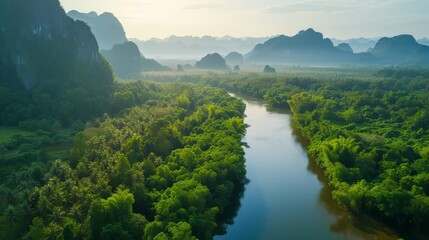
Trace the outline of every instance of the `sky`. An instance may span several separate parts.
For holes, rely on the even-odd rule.
[[[311,28],[323,33],[327,37],[342,39],[357,37],[369,37],[392,36],[402,34],[411,34],[418,38],[429,37],[429,0],[311,0],[307,1],[289,0],[59,0],[66,11],[75,10],[82,12],[94,11],[98,13],[111,12],[118,18],[124,27],[128,38],[137,38],[143,40],[154,38],[164,38],[172,35],[183,36],[187,35],[198,36],[208,35],[212,36],[257,37],[264,37],[282,34],[287,35],[294,35],[301,30]]]

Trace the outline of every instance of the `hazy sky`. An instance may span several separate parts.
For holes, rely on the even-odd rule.
[[[235,36],[269,36],[281,34],[294,35],[300,30],[311,27],[329,37],[340,38],[390,36],[406,33],[413,34],[416,38],[429,37],[429,0],[311,0],[307,1],[289,0],[59,0],[66,11],[73,10],[84,12],[94,11],[101,13],[106,11],[111,12],[121,21],[129,38],[148,39],[154,37],[163,38],[172,35],[182,36],[187,35],[201,36],[205,35],[220,36],[228,35]]]

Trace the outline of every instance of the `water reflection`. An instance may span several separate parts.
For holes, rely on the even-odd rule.
[[[386,240],[397,239],[397,233],[387,226],[367,216],[354,214],[344,209],[340,208],[338,204],[332,199],[332,190],[328,184],[328,179],[324,176],[323,172],[311,158],[307,154],[308,162],[307,170],[316,175],[318,180],[324,185],[320,190],[319,199],[319,203],[326,209],[328,213],[336,217],[336,219],[330,226],[330,230],[341,235],[346,239],[371,239]],[[300,143],[303,148],[307,150],[310,143],[307,139],[303,137],[299,131],[291,121],[290,125],[295,140]]]
[[[241,206],[241,200],[244,196],[245,188],[245,184],[249,184],[249,180],[244,180],[246,181],[236,187],[234,191],[232,196],[230,205],[226,208],[223,214],[218,216],[217,221],[218,226],[215,230],[215,234],[218,235],[224,235],[227,233],[227,229],[228,225],[233,225],[235,217],[236,217]]]
[[[251,148],[245,149],[246,159],[247,176],[251,182],[246,185],[243,198],[238,197],[238,203],[226,222],[231,223],[226,229],[227,235],[215,236],[215,240],[238,240],[242,239],[251,240],[306,239],[395,239],[395,234],[385,226],[365,217],[357,217],[349,212],[338,207],[331,197],[331,192],[321,171],[313,161],[309,161],[306,150],[307,143],[291,124],[291,112],[275,109],[268,110],[261,102],[250,101],[246,100],[246,123],[250,125],[244,141],[248,143]]]

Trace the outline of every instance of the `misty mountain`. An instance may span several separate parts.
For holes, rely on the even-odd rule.
[[[351,47],[348,43],[340,43],[340,45],[339,43],[337,47],[336,45],[336,48],[342,51],[346,52],[353,53],[353,49]]]
[[[399,35],[391,38],[385,37],[380,39],[374,47],[374,48],[371,52],[380,62],[384,64],[407,65],[429,65],[429,46],[423,45],[418,43],[412,35]]]
[[[325,65],[334,64],[366,64],[389,65],[406,65],[425,66],[429,65],[429,46],[419,44],[412,35],[399,35],[391,38],[385,37],[378,40],[373,48],[367,52],[354,54],[351,46],[347,43],[340,43],[336,48],[331,40],[323,37],[321,33],[317,32],[311,29],[301,31],[294,36],[290,37],[282,35],[271,39],[262,44],[258,44],[251,52],[245,55],[245,63],[273,63],[296,64],[321,64]]]
[[[127,41],[127,42],[120,44],[115,44],[111,50],[102,50],[102,53],[111,64],[114,70],[116,75],[122,77],[139,77],[141,72],[148,71],[162,71],[171,70],[170,68],[163,66],[154,60],[152,59],[147,59],[142,55],[137,46],[134,42]]]
[[[223,59],[221,55],[217,53],[212,53],[214,54],[209,54],[202,58],[200,61],[196,62],[195,67],[195,68],[202,69],[222,70],[226,70],[229,69],[229,68],[226,63],[225,59]]]
[[[341,50],[335,47],[330,39],[324,38],[322,34],[311,29],[301,31],[294,36],[290,37],[282,35],[271,39],[262,44],[258,44],[251,52],[245,55],[246,62],[261,63],[269,62],[276,63],[304,63],[317,64],[321,63],[326,64],[330,64],[348,62],[352,62],[356,59],[353,53]]]
[[[237,52],[232,52],[225,56],[225,60],[227,64],[232,65],[239,65],[243,63],[244,59],[243,55]]]
[[[82,21],[88,24],[96,38],[100,48],[106,50],[110,49],[116,44],[121,44],[127,41],[125,31],[122,25],[116,17],[112,13],[106,12],[100,15],[95,12],[85,13],[81,13],[77,11],[73,10],[66,14],[73,19]]]
[[[331,41],[335,44],[333,45],[338,45],[342,43],[345,43],[349,44],[355,53],[366,52],[369,50],[367,49],[373,48],[378,40],[378,38],[353,38],[344,40],[334,39],[336,38],[331,38]]]
[[[73,116],[83,120],[100,111],[106,111],[102,108],[110,95],[113,79],[111,68],[104,58],[100,56],[97,41],[87,25],[80,21],[75,21],[66,15],[58,0],[1,0],[0,5],[0,88],[2,92],[0,102],[1,115],[0,123],[17,124],[20,120],[36,118],[40,116],[49,116],[61,118],[63,123],[71,120]]]
[[[250,37],[242,38],[236,38],[228,36],[219,38],[208,36],[199,37],[187,36],[180,37],[176,36],[171,36],[164,39],[158,39],[154,38],[147,41],[144,41],[133,39],[139,47],[141,51],[152,58],[169,59],[199,59],[207,54],[207,53],[214,52],[224,55],[234,51],[241,52],[248,52],[252,50],[254,46],[267,40],[269,38],[254,38]]]

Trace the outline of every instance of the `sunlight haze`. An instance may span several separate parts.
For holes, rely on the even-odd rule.
[[[60,0],[66,11],[75,10],[83,12],[95,11],[99,14],[103,12],[112,12],[123,24],[128,38],[148,39],[154,37],[163,38],[171,35],[220,36],[228,35],[235,36],[269,36],[281,34],[292,35],[303,29],[311,27],[323,33],[328,37],[342,38],[390,36],[406,33],[412,34],[417,38],[428,37],[427,30],[429,1],[423,0],[388,0],[384,1],[368,0],[335,0],[303,1],[291,0],[287,1],[279,0],[236,0],[232,1],[222,0],[158,0],[154,1],[144,0],[92,0],[88,1],[78,0]]]

